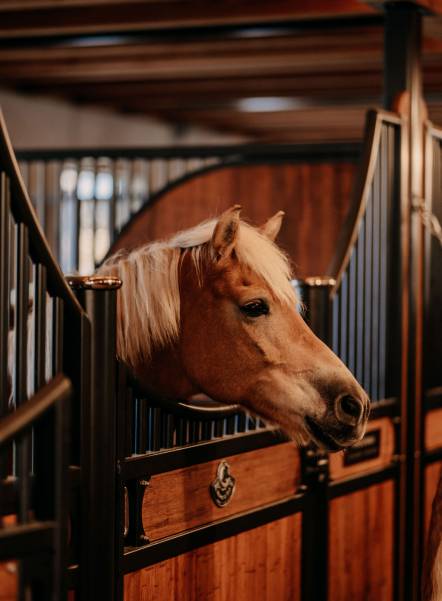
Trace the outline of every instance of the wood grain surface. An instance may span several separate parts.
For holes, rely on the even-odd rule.
[[[425,482],[424,497],[424,540],[426,540],[431,517],[433,500],[436,492],[442,467],[442,461],[438,461],[427,465],[425,469],[424,482]]]
[[[433,450],[438,448],[442,448],[442,407],[428,412],[425,417],[425,447],[427,451]]]
[[[332,500],[330,506],[329,563],[329,601],[393,601],[393,573],[394,563],[393,558],[394,509],[394,481],[388,481]]]
[[[18,567],[17,562],[13,561],[0,563],[0,601],[16,601],[18,588]]]
[[[209,486],[215,480],[219,460],[214,461],[153,476],[145,492],[142,509],[142,519],[146,534],[151,541],[160,539],[176,533],[285,498],[295,494],[300,482],[300,467],[299,452],[293,443],[289,442],[225,458],[236,481],[236,489],[229,504],[222,508],[217,507],[211,498]]]
[[[122,233],[113,249],[132,248],[157,239],[169,236],[178,230],[188,228],[206,219],[214,217],[233,204],[241,204],[243,208],[242,217],[256,225],[263,223],[278,210],[284,210],[286,214],[278,241],[292,259],[297,277],[324,275],[330,262],[349,207],[351,191],[355,166],[349,163],[258,165],[222,168],[195,177],[170,190],[135,218],[128,229]]]
[[[301,515],[296,514],[192,551],[133,573],[127,574],[124,579],[124,601],[300,601],[301,559]]]
[[[386,417],[381,419],[370,421],[367,427],[366,438],[369,433],[375,431],[379,431],[380,441],[380,451],[379,456],[356,463],[352,465],[345,465],[345,456],[344,452],[335,453],[330,455],[329,459],[330,467],[330,476],[332,480],[337,480],[345,478],[351,475],[385,467],[389,465],[393,458],[395,443],[394,427],[390,418]]]

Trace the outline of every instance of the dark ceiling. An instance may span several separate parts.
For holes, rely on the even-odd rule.
[[[61,97],[74,102],[99,105],[121,111],[154,116],[179,126],[196,125],[267,141],[289,141],[356,140],[361,137],[366,107],[382,104],[383,54],[383,12],[358,0],[270,2],[223,2],[107,0],[3,0],[0,4],[0,80],[2,86],[31,94],[35,93]],[[431,119],[442,123],[442,18],[427,15],[424,19],[423,42],[424,89]]]

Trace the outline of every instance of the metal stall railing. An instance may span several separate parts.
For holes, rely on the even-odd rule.
[[[127,222],[143,207],[153,202],[167,190],[180,185],[196,175],[201,175],[224,166],[246,165],[263,163],[336,161],[341,160],[355,161],[359,154],[359,144],[335,144],[245,145],[171,148],[101,149],[39,151],[23,151],[18,153],[22,174],[47,238],[65,273],[91,274],[103,259],[115,238]]]
[[[15,585],[18,597],[23,600],[30,590],[34,598],[65,598],[67,588],[66,569],[69,560],[67,546],[68,512],[68,464],[74,464],[79,457],[73,450],[79,439],[79,431],[73,427],[75,409],[69,410],[66,405],[69,386],[65,374],[72,380],[73,400],[78,400],[82,380],[77,362],[71,363],[67,354],[66,337],[71,328],[78,331],[85,315],[69,288],[44,238],[19,172],[3,119],[0,115],[0,421],[1,442],[0,465],[0,537],[2,541],[2,557],[16,558],[17,581]],[[40,558],[35,554],[39,548],[45,551],[45,561],[51,563],[40,570]],[[26,547],[28,536],[34,546]],[[74,446],[67,446],[71,437]],[[77,342],[73,334],[72,345]]]

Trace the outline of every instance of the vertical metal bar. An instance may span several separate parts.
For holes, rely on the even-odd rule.
[[[26,226],[20,222],[17,227],[16,252],[16,305],[15,309],[16,319],[15,375],[16,406],[20,406],[27,400],[27,365],[28,307],[29,291],[28,232]],[[18,442],[16,446],[16,463],[20,486],[19,520],[23,523],[27,522],[28,518],[30,495],[30,442],[29,435],[24,435]]]
[[[371,354],[372,350],[371,345],[371,329],[372,319],[371,292],[373,283],[372,276],[372,216],[373,192],[371,187],[366,209],[365,222],[365,268],[364,272],[365,278],[363,285],[365,301],[364,304],[364,328],[365,332],[364,339],[364,375],[363,384],[366,391],[371,395],[371,377],[372,359]]]
[[[138,424],[138,438],[137,453],[145,453],[148,447],[148,436],[147,432],[148,420],[148,415],[147,398],[139,398]]]
[[[365,299],[364,291],[365,271],[365,216],[362,221],[357,242],[357,288],[356,292],[357,316],[357,333],[356,356],[356,377],[359,382],[363,382],[364,374],[364,352],[365,326],[364,317],[365,319],[365,307],[364,303]]]
[[[414,198],[423,198],[423,138],[422,133],[423,117],[421,55],[422,43],[422,16],[420,7],[412,3],[386,3],[385,36],[385,67],[384,71],[387,108],[394,106],[395,99],[405,92],[407,96],[405,135],[401,140],[400,179],[401,190],[397,202],[400,219],[395,226],[400,232],[400,246],[397,250],[400,296],[397,300],[401,323],[398,349],[401,348],[401,440],[399,452],[407,456],[407,467],[401,470],[400,492],[399,496],[406,509],[401,508],[400,539],[396,544],[400,555],[398,563],[400,572],[396,578],[396,593],[398,598],[413,601],[419,597],[422,548],[421,544],[422,470],[421,462],[422,450],[422,334],[423,312],[423,285],[422,226],[419,215],[411,209]]]
[[[82,441],[81,458],[82,480],[82,526],[88,535],[82,542],[80,563],[81,567],[81,598],[87,601],[102,598],[111,601],[115,598],[116,582],[116,547],[119,512],[116,506],[117,492],[116,487],[117,431],[116,414],[116,331],[115,327],[116,315],[116,289],[119,283],[115,280],[115,286],[102,289],[93,289],[93,283],[84,290],[82,298],[91,323],[91,384],[90,397],[83,400],[82,413],[82,431],[91,434]]]
[[[53,328],[52,332],[53,336],[52,352],[53,360],[52,358],[53,372],[53,376],[61,372],[63,367],[63,305],[64,301],[58,297],[54,297],[53,302]]]
[[[348,299],[348,270],[343,275],[341,282],[341,287],[339,292],[340,298],[340,315],[339,319],[340,323],[340,346],[339,355],[342,361],[346,364],[348,363],[348,338],[347,323],[348,311],[347,307]]]
[[[372,287],[371,291],[372,295],[371,302],[372,310],[371,333],[371,377],[370,396],[372,400],[379,400],[378,372],[379,358],[379,312],[380,290],[380,238],[379,234],[380,226],[381,178],[381,166],[384,159],[382,152],[381,140],[378,153],[378,157],[374,175],[372,201],[373,205],[372,218],[372,234],[373,238],[372,247]]]
[[[355,374],[356,360],[355,353],[356,331],[356,279],[357,253],[355,248],[352,252],[348,269],[348,290],[347,313],[348,327],[347,325],[348,333],[348,359],[347,364],[350,370]]]
[[[8,413],[8,405],[10,394],[12,387],[12,374],[9,373],[8,366],[8,356],[10,317],[10,280],[9,276],[10,270],[10,205],[9,182],[5,174],[0,172],[0,418]],[[9,471],[7,453],[3,452],[0,457],[0,479],[6,477]]]
[[[379,350],[378,373],[379,384],[378,395],[380,400],[386,399],[386,360],[387,328],[387,303],[388,273],[387,275],[389,250],[388,241],[389,210],[389,198],[393,191],[389,181],[389,175],[391,172],[389,168],[389,162],[391,158],[389,150],[389,134],[390,126],[385,126],[381,139],[382,151],[381,172],[380,209],[380,232],[379,236],[380,240],[379,245],[380,260],[379,281]]]
[[[45,384],[45,373],[46,351],[45,339],[46,325],[46,297],[47,293],[46,282],[47,282],[46,269],[42,264],[37,263],[35,271],[34,294],[35,330],[35,350],[35,362],[34,381],[36,391]]]

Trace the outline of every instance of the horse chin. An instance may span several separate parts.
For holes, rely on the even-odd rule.
[[[314,420],[308,416],[305,418],[305,422],[310,435],[313,440],[319,448],[326,450],[330,452],[337,452],[343,450],[346,446],[334,438],[328,433]]]

